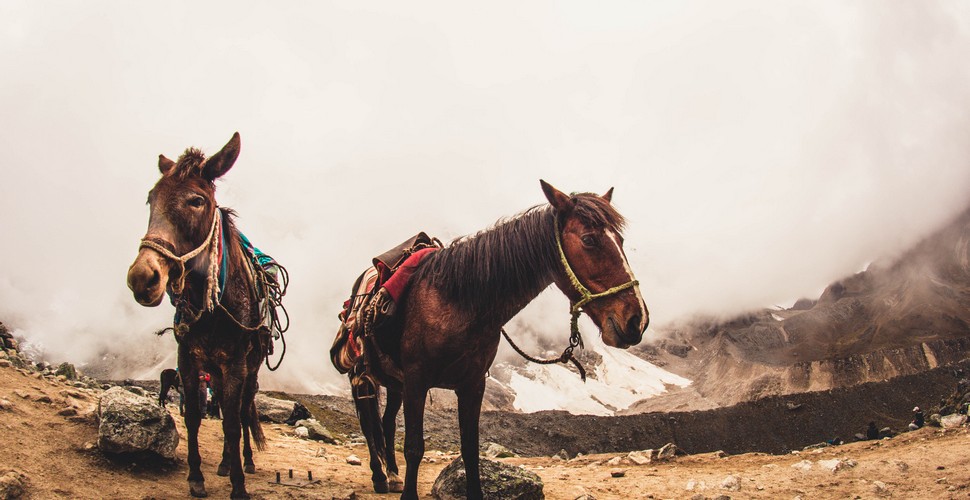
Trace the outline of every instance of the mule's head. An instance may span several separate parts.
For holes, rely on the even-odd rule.
[[[649,314],[623,250],[623,238],[621,234],[624,220],[611,204],[612,188],[603,196],[587,193],[567,195],[544,181],[540,181],[545,196],[555,210],[560,244],[564,259],[562,271],[556,274],[555,282],[574,305],[578,304],[600,329],[604,342],[611,347],[626,348],[640,343],[649,322]],[[571,270],[577,284],[569,275]]]
[[[168,286],[183,279],[182,269],[172,257],[181,257],[204,245],[213,225],[217,209],[214,180],[226,173],[234,163],[240,151],[240,138],[237,132],[220,151],[208,159],[197,149],[190,148],[175,162],[160,154],[158,166],[162,176],[148,194],[148,203],[150,210],[148,229],[143,241],[150,242],[167,250],[170,255],[166,255],[154,248],[143,244],[127,275],[127,282],[137,302],[145,306],[156,306],[160,304]],[[198,263],[191,260],[186,265],[186,272]]]

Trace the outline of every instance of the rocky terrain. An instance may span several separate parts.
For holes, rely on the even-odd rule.
[[[874,263],[864,271],[831,284],[818,299],[801,299],[788,309],[764,309],[726,320],[696,318],[666,329],[663,343],[635,348],[645,358],[670,371],[690,377],[693,382],[689,388],[674,389],[662,397],[644,400],[628,409],[627,414],[666,409],[697,409],[729,405],[766,396],[832,389],[919,373],[967,358],[970,353],[970,209],[889,264]]]

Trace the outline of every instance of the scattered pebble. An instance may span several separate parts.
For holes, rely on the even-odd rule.
[[[355,455],[350,455],[346,458],[346,462],[351,465],[358,466],[362,465],[361,459]]]
[[[617,469],[615,468],[610,471],[611,477],[615,478],[624,477],[626,473],[626,469]]]

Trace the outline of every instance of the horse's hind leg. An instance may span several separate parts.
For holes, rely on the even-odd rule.
[[[366,378],[362,377],[352,381],[352,392],[361,429],[365,437],[368,446],[374,491],[378,493],[387,493],[389,489],[386,475],[384,471],[386,460],[384,441],[379,419],[380,415],[378,402],[379,388]]]
[[[483,378],[479,381],[472,382],[468,386],[459,388],[456,392],[458,399],[458,407],[461,444],[461,453],[465,468],[467,485],[466,496],[468,500],[479,500],[483,498],[480,476],[479,463],[479,428],[480,414],[485,385],[485,379]]]
[[[251,443],[251,438],[255,439],[260,450],[264,446],[262,434],[259,428],[260,423],[258,419],[258,413],[255,404],[255,395],[258,389],[258,383],[254,375],[251,376],[243,390],[242,407],[242,413],[241,417],[243,436],[243,458],[244,472],[253,475],[256,471]],[[252,436],[250,429],[253,429]]]
[[[395,391],[387,389],[387,398],[382,423],[386,454],[388,483],[390,491],[399,493],[403,491],[404,483],[397,473],[399,472],[396,460],[395,446],[396,420],[402,404],[402,395],[400,391]]]

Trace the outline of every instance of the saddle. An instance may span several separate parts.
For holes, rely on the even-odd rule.
[[[374,385],[374,378],[384,374],[399,382],[404,379],[399,362],[380,345],[399,340],[400,332],[392,329],[382,328],[395,313],[395,305],[403,298],[412,275],[418,269],[423,258],[442,247],[440,240],[421,232],[371,260],[373,265],[363,271],[353,285],[349,299],[345,301],[338,317],[341,323],[330,351],[331,360],[335,368],[342,374],[351,373],[353,389],[358,390],[361,380],[366,379]]]

